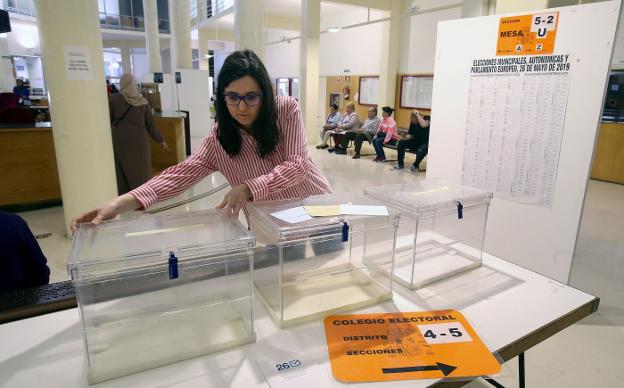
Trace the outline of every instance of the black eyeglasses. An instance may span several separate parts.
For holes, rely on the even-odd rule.
[[[224,93],[226,103],[231,106],[239,106],[240,102],[244,101],[247,106],[255,106],[259,104],[261,99],[261,92],[253,92],[245,95],[241,95],[234,93]]]

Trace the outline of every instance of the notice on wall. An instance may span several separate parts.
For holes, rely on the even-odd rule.
[[[64,46],[64,51],[66,74],[67,80],[93,80],[92,67],[90,59],[90,51],[88,47],[76,46]]]
[[[557,28],[559,12],[551,12],[538,14],[520,15],[500,18],[499,25],[497,47],[497,51],[496,55],[515,55],[538,54],[552,54],[554,50]]]
[[[494,192],[496,197],[534,205],[551,206],[555,187],[568,94],[568,75],[570,68],[570,55],[549,55],[545,56],[502,57],[487,59],[475,59],[472,63],[466,121],[466,133],[462,169],[462,184]]]
[[[500,364],[483,343],[473,328],[459,312],[454,310],[441,310],[439,311],[352,315],[337,315],[326,318],[324,323],[333,376],[341,382],[367,382],[401,380],[469,377],[495,374],[500,371]]]

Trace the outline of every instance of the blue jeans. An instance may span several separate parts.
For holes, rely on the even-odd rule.
[[[415,151],[416,155],[416,161],[413,165],[417,168],[420,163],[428,153],[428,143],[418,144],[416,140],[410,139],[412,140],[400,140],[397,145],[397,164],[401,167],[403,167],[405,154],[406,149],[410,149]]]
[[[372,142],[374,149],[375,147],[376,154],[378,159],[385,159],[385,155],[383,147],[384,142],[385,138],[385,134],[381,134],[383,135],[378,135]],[[386,144],[390,144],[393,145],[397,142],[393,139],[392,139]]]

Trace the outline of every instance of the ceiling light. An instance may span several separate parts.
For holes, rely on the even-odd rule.
[[[330,33],[334,33],[339,31],[342,29],[339,27],[332,27],[334,28],[329,28],[327,31]]]

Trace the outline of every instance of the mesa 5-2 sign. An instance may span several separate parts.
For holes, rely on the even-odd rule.
[[[559,12],[545,13],[504,17],[500,19],[499,25],[497,49],[496,55],[500,56],[505,55],[525,55],[552,54],[554,50],[555,40],[558,22]]]

